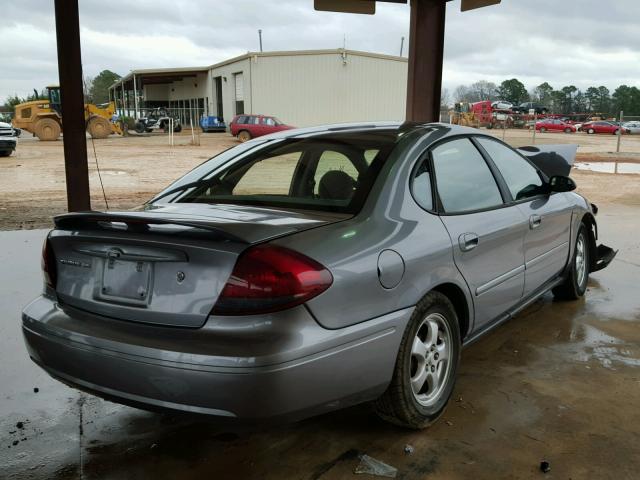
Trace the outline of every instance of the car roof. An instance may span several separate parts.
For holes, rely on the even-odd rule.
[[[467,134],[490,136],[483,132],[474,128],[444,123],[399,122],[395,121],[381,121],[379,122],[363,122],[341,123],[323,125],[287,130],[260,137],[257,140],[263,139],[270,140],[296,138],[303,138],[330,133],[347,132],[372,132],[386,130],[397,130],[412,131],[420,129],[428,130],[448,128],[447,136]]]

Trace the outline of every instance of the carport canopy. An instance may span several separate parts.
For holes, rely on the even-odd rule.
[[[84,211],[91,210],[84,111],[83,81],[81,57],[78,0],[55,0],[56,36],[64,128],[64,148],[68,211]],[[407,121],[428,122],[438,121],[439,116],[443,60],[446,4],[449,0],[411,0],[409,59],[406,117]],[[316,10],[335,11],[349,13],[375,13],[376,2],[408,4],[408,0],[313,0]],[[462,0],[462,11],[500,3],[501,0]],[[149,81],[167,81],[173,75],[186,75],[190,69],[186,72],[164,72],[154,78],[149,74]],[[138,82],[137,74],[132,73],[121,81],[121,87],[126,88],[125,82]],[[138,85],[131,85],[134,91]]]

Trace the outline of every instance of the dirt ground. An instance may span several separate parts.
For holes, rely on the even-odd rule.
[[[104,140],[88,141],[88,150],[92,207],[97,210],[106,209],[96,167],[96,155],[109,207],[113,210],[132,208],[144,202],[171,182],[215,154],[239,143],[227,133],[200,134],[200,146],[191,145],[191,135],[176,136],[176,145],[171,147],[167,136],[157,135],[120,137],[114,136]],[[18,149],[12,156],[0,159],[0,230],[43,228],[50,227],[52,216],[66,211],[66,201],[63,141],[41,142],[25,134],[19,141]],[[536,143],[579,143],[579,161],[607,161],[640,162],[640,136],[625,136],[622,140],[622,153],[614,154],[617,139],[613,136],[590,136],[585,134],[537,133]],[[618,175],[575,171],[574,176],[581,192],[586,193],[594,203],[619,203],[636,205],[640,203],[640,190],[636,186],[640,179],[638,175]],[[505,140],[515,146],[531,145],[532,134],[524,130],[507,130]],[[502,139],[502,131],[492,131],[495,136]]]
[[[637,479],[640,468],[640,329],[640,301],[637,284],[640,272],[640,240],[632,233],[640,214],[640,176],[574,172],[580,190],[601,207],[598,219],[602,241],[620,251],[610,267],[591,276],[586,297],[576,302],[555,302],[549,293],[514,318],[464,350],[457,384],[451,403],[441,420],[427,431],[407,431],[379,421],[365,404],[292,424],[236,429],[206,418],[172,414],[156,414],[116,405],[77,391],[50,378],[29,359],[21,337],[20,310],[40,292],[42,279],[38,260],[45,230],[0,232],[0,264],[9,275],[0,276],[0,359],[0,479],[176,480],[180,479],[341,480],[360,478],[353,473],[364,453],[398,468],[398,479],[630,479]],[[111,208],[127,208],[138,204],[211,155],[235,143],[227,134],[213,134],[201,137],[201,146],[188,146],[189,137],[178,137],[179,145],[170,150],[166,137],[112,138],[95,143]],[[0,227],[6,230],[49,226],[52,215],[66,210],[62,142],[42,143],[24,137],[15,156],[0,159]],[[582,160],[612,160],[611,138],[578,135],[538,134],[538,142],[580,141]],[[90,149],[93,208],[104,206]],[[507,132],[507,140],[518,146],[529,143],[527,132]],[[640,161],[640,140],[634,139],[637,155],[623,154],[624,161]],[[545,475],[538,469],[542,459],[551,463],[551,472]],[[414,453],[404,453],[408,444]]]

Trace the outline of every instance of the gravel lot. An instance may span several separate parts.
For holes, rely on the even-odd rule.
[[[110,209],[129,209],[142,203],[171,182],[218,152],[237,144],[237,140],[225,133],[200,135],[200,146],[191,145],[191,135],[177,135],[175,147],[170,147],[168,137],[161,135],[119,137],[115,136],[94,142],[95,148]],[[52,216],[66,211],[66,204],[63,141],[41,142],[25,134],[19,141],[18,149],[12,156],[0,159],[0,230],[43,228],[50,226]],[[580,143],[579,158],[584,161],[606,161],[640,162],[640,136],[625,136],[622,141],[623,153],[614,155],[617,139],[612,136],[590,136],[585,134],[537,133],[537,143]],[[640,193],[636,186],[640,178],[636,175],[617,175],[575,171],[574,176],[581,190],[597,203],[640,204]],[[93,209],[104,209],[105,205],[98,177],[92,143],[89,139],[88,148],[92,205]],[[507,130],[506,141],[515,146],[531,145],[531,132],[523,130]],[[492,131],[498,138],[502,138],[503,131]]]

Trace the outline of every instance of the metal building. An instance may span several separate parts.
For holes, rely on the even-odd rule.
[[[275,115],[286,123],[301,127],[326,123],[358,121],[403,120],[406,114],[407,58],[341,49],[330,50],[289,51],[250,53],[207,67],[134,70],[110,88],[111,98],[116,100],[120,114],[137,117],[146,109],[162,106],[173,110],[187,126],[192,119],[195,125],[202,114],[221,117],[228,123],[236,114],[251,113]]]

